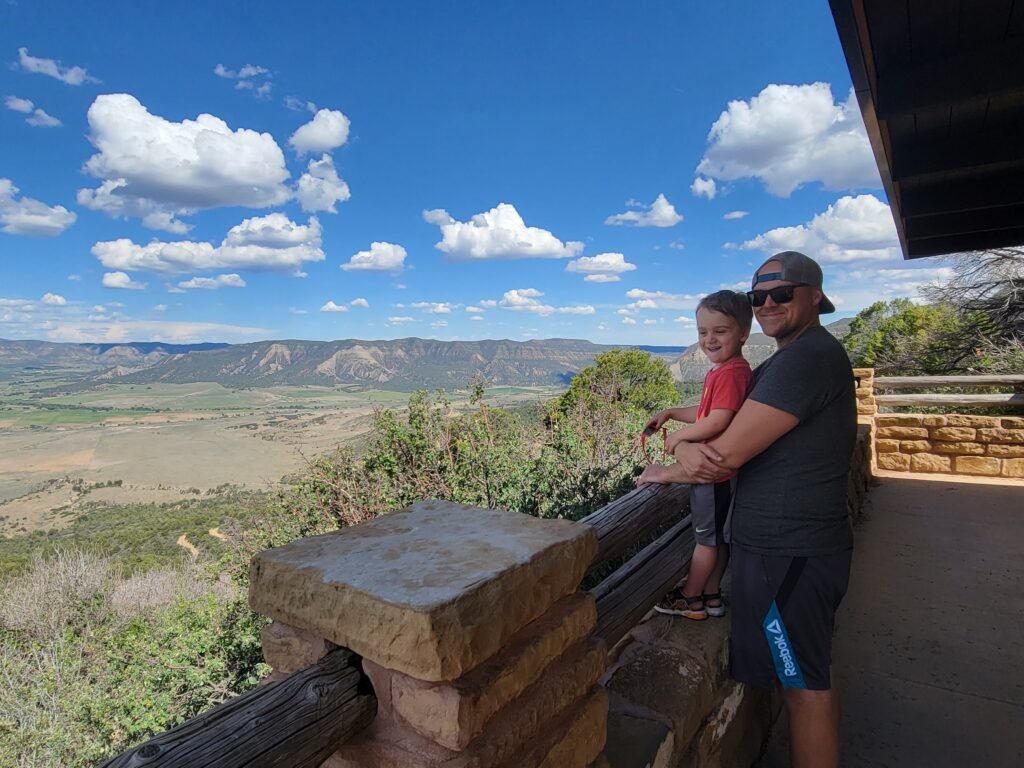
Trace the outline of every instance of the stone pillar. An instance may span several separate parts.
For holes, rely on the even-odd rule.
[[[372,726],[341,747],[323,768],[580,768],[601,763],[607,725],[607,695],[598,683],[608,664],[604,644],[590,635],[596,623],[595,601],[578,587],[597,550],[597,536],[588,526],[430,500],[363,524],[259,553],[252,563],[250,601],[253,608],[275,620],[264,634],[265,658],[278,671],[305,665],[339,645],[359,653],[378,700],[378,715]]]
[[[874,416],[877,412],[877,407],[874,395],[874,368],[855,368],[853,370],[856,383],[856,394],[858,422],[864,424],[871,424]]]

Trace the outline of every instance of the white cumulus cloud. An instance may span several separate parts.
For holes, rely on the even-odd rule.
[[[397,273],[402,271],[407,254],[405,248],[400,245],[384,242],[372,242],[369,250],[358,252],[351,257],[348,263],[342,264],[340,268],[347,271],[373,271]]]
[[[232,228],[219,246],[206,242],[182,241],[169,242],[153,241],[145,245],[139,245],[128,239],[98,242],[92,247],[92,252],[104,266],[113,269],[173,274],[220,269],[246,269],[254,271],[287,271],[298,275],[304,263],[323,261],[325,257],[321,247],[321,228],[317,218],[311,217],[306,225],[297,224],[280,212],[247,219]]]
[[[581,257],[567,264],[565,271],[584,274],[584,281],[604,283],[621,281],[620,274],[638,269],[636,265],[626,261],[623,253],[610,252],[598,254],[592,257]]]
[[[60,234],[74,223],[77,218],[76,214],[61,206],[49,206],[37,200],[26,197],[18,197],[18,189],[8,178],[0,178],[0,231],[10,234],[52,237]]]
[[[79,66],[63,67],[57,60],[33,57],[29,54],[27,48],[23,47],[18,49],[19,55],[19,65],[26,72],[43,74],[70,85],[80,85],[86,82],[99,83],[98,79],[88,74],[87,70]]]
[[[447,314],[452,312],[458,305],[446,302],[417,302],[410,305],[414,308],[430,314]]]
[[[35,105],[31,100],[21,98],[11,95],[10,95],[5,98],[5,106],[10,110],[26,114],[31,114]]]
[[[351,196],[349,186],[339,176],[330,155],[324,154],[320,160],[310,160],[307,172],[300,177],[297,184],[297,197],[304,212],[318,212],[322,211],[336,213],[335,203],[347,201]]]
[[[590,305],[579,305],[575,306],[558,307],[557,312],[564,314],[591,315],[595,314],[595,308]]]
[[[137,290],[145,290],[146,284],[132,280],[129,275],[122,271],[104,273],[102,280],[102,285],[107,288]]]
[[[407,316],[389,316],[387,319],[387,324],[392,325],[399,325],[407,323],[415,322],[415,318]]]
[[[724,214],[722,218],[725,220],[738,220],[744,218],[750,214],[746,211],[740,210],[731,211]]]
[[[570,258],[578,255],[584,247],[582,242],[562,242],[549,231],[534,227],[528,227],[514,206],[506,203],[502,203],[487,212],[474,215],[468,222],[456,221],[443,208],[423,211],[424,220],[440,227],[442,240],[434,246],[454,260],[474,260],[540,258]]]
[[[319,109],[311,121],[299,127],[289,140],[289,145],[300,155],[314,153],[330,152],[346,143],[350,127],[350,120],[339,110]]]
[[[662,291],[651,291],[640,289],[632,289],[626,292],[626,297],[634,300],[629,306],[632,310],[653,309],[694,309],[702,296],[698,294],[674,294]]]
[[[86,172],[103,182],[97,188],[79,190],[78,204],[118,217],[139,217],[148,226],[167,229],[168,222],[179,234],[183,225],[173,217],[190,214],[197,210],[229,206],[258,208],[281,204],[293,196],[285,183],[289,176],[282,151],[270,134],[247,129],[232,130],[224,120],[206,113],[177,123],[152,114],[134,97],[128,94],[99,95],[88,110],[89,138],[98,151],[84,165]]]
[[[43,304],[54,306],[65,306],[67,302],[66,298],[59,294],[47,292],[43,296],[41,300]]]
[[[703,196],[710,200],[714,199],[717,193],[717,187],[716,182],[712,179],[698,176],[690,186],[691,191],[695,196],[699,197]]]
[[[667,199],[664,194],[659,194],[655,200],[647,210],[632,210],[610,216],[603,222],[608,225],[630,225],[640,227],[672,227],[683,220],[683,216],[679,214],[674,207]]]
[[[756,178],[774,195],[787,198],[798,186],[816,181],[833,190],[880,186],[880,180],[853,90],[844,103],[835,104],[829,83],[817,82],[804,85],[769,85],[749,101],[733,100],[711,127],[706,151],[696,170],[697,174],[721,180]]]
[[[743,243],[741,247],[748,250],[759,250],[769,254],[785,250],[799,250],[823,264],[858,262],[874,262],[898,259],[901,252],[890,207],[872,195],[843,196],[807,223],[795,226],[775,228]]]
[[[505,292],[502,299],[498,302],[500,306],[508,310],[533,312],[542,316],[546,316],[555,312],[555,307],[539,302],[538,298],[544,295],[541,291],[531,288],[513,289]]]
[[[362,308],[369,308],[369,302],[364,298],[360,297],[351,301],[349,305]]]
[[[320,312],[346,312],[349,310],[347,306],[336,304],[332,299],[320,307]]]
[[[61,121],[45,112],[43,109],[35,107],[34,103],[30,100],[14,96],[7,96],[5,100],[5,106],[12,111],[30,115],[26,119],[26,123],[35,127],[58,127],[62,125]]]
[[[246,282],[237,274],[223,274],[212,278],[202,277],[195,277],[189,280],[177,283],[177,287],[184,290],[197,289],[214,290],[223,287],[230,287],[241,288],[246,287]]]

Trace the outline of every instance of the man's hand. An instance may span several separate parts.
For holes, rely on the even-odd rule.
[[[672,452],[677,461],[678,473],[687,479],[683,481],[698,484],[713,483],[723,480],[731,474],[731,470],[721,465],[723,457],[707,444],[680,442]]]
[[[635,482],[638,487],[645,484],[657,483],[661,484],[668,483],[673,481],[666,477],[666,471],[668,468],[659,464],[648,464]]]

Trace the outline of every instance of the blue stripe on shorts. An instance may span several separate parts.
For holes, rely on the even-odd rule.
[[[806,689],[806,684],[785,626],[775,601],[773,601],[763,622],[763,630],[768,643],[778,678],[785,688]]]

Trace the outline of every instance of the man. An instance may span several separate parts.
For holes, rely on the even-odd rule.
[[[731,675],[741,682],[762,688],[781,682],[789,719],[792,764],[797,768],[832,768],[838,765],[839,699],[831,684],[830,667],[834,615],[847,589],[853,541],[846,508],[847,474],[857,432],[853,372],[843,347],[820,324],[819,315],[835,309],[823,292],[821,267],[806,255],[791,250],[773,256],[756,271],[749,296],[762,331],[777,341],[778,351],[755,370],[752,391],[726,431],[706,444],[680,443],[674,453],[677,465],[648,467],[637,482],[710,483],[739,469],[731,524],[732,574]]]

